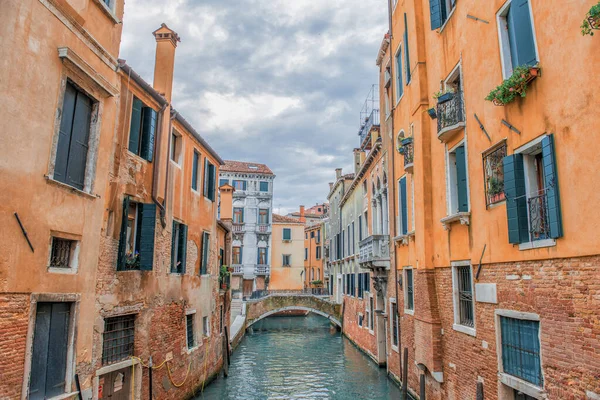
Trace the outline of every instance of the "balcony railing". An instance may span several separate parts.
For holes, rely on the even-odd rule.
[[[549,238],[550,231],[548,215],[549,215],[548,210],[547,197],[546,193],[532,197],[528,199],[529,217],[530,239],[532,241],[543,240]]]
[[[371,268],[384,268],[389,269],[390,265],[389,247],[390,243],[388,235],[372,235],[363,240],[359,244],[359,262],[362,267]]]
[[[243,273],[243,265],[239,264],[235,265],[233,265],[233,270],[232,274],[235,275],[242,275]]]
[[[455,93],[448,93],[438,99],[437,110],[438,138],[443,139],[447,135],[463,127],[465,122],[462,91],[458,91]]]
[[[404,168],[406,172],[412,172],[413,163],[414,161],[414,145],[412,136],[402,140],[400,146],[399,151],[404,157]]]
[[[232,227],[232,231],[235,232],[242,232],[244,229],[244,224],[242,223],[233,223]]]
[[[380,122],[379,113],[379,109],[373,109],[364,122],[361,127],[359,131],[360,143],[362,144],[365,138],[372,128],[374,126],[379,126]]]
[[[261,233],[269,233],[270,231],[270,225],[264,224],[259,224],[258,227],[258,232]]]
[[[268,275],[270,270],[269,265],[257,265],[255,268],[255,275]]]

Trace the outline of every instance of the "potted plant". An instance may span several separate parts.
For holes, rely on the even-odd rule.
[[[509,78],[505,80],[497,87],[491,91],[485,99],[498,106],[502,106],[508,104],[516,99],[518,96],[525,97],[528,84],[540,74],[540,69],[538,65],[534,66],[522,65],[514,69],[513,73]]]
[[[433,98],[436,99],[438,104],[440,104],[448,101],[452,99],[454,95],[455,91],[452,87],[447,87],[444,91],[441,90],[433,94]]]
[[[310,283],[314,286],[318,287],[322,286],[322,281],[320,280],[314,280]]]
[[[125,258],[126,264],[127,269],[139,269],[140,267],[140,261],[139,254],[136,250],[135,252],[127,254]]]
[[[504,198],[504,182],[496,177],[494,175],[488,179],[488,187],[489,203],[491,204],[499,201]]]
[[[414,141],[412,137],[406,137],[408,138],[403,138],[398,146],[398,149],[397,149],[399,153],[404,155],[406,151],[406,146]]]
[[[225,265],[220,266],[219,277],[220,285],[222,290],[228,290],[229,288],[229,278],[230,274],[229,267]]]
[[[581,26],[582,35],[588,35],[593,36],[594,34],[593,30],[600,30],[600,1],[599,3],[591,7],[586,16]]]

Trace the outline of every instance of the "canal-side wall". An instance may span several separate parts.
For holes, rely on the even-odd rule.
[[[346,295],[344,297],[343,330],[343,334],[360,349],[371,357],[374,362],[378,363],[377,356],[377,339],[375,330],[370,328],[368,319],[369,295],[366,291],[363,299]],[[359,318],[363,317],[362,326],[359,326]]]

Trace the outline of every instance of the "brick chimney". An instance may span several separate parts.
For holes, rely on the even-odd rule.
[[[155,62],[154,79],[153,86],[159,93],[163,94],[167,101],[171,102],[174,71],[175,51],[178,43],[180,39],[177,33],[169,28],[163,23],[160,28],[153,32],[157,44],[156,49]]]
[[[342,168],[337,168],[335,169],[336,175],[336,179],[339,179],[341,177],[342,173]]]
[[[306,206],[302,205],[300,207],[300,222],[304,223],[306,222],[305,213],[305,207]]]

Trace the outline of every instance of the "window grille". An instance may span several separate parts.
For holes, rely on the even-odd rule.
[[[406,269],[406,303],[405,308],[409,310],[413,310],[414,308],[414,297],[413,274],[413,270],[411,269]]]
[[[134,354],[134,330],[135,314],[127,315],[109,318],[105,319],[105,330],[103,336],[103,350],[102,361],[103,365],[109,364],[127,359]]]
[[[523,320],[506,317],[501,316],[502,363],[504,372],[511,375],[521,378],[542,388],[543,381],[540,358],[539,325],[539,321]]]
[[[506,155],[507,148],[506,144],[502,144],[501,146],[488,153],[483,156],[485,186],[486,206],[505,200],[504,185],[503,159]]]
[[[392,311],[391,309],[392,315],[392,344],[397,347],[398,345],[398,320],[397,305],[396,303],[392,303]]]
[[[474,327],[474,318],[473,301],[471,267],[469,266],[460,266],[456,268],[456,272],[458,291],[459,315],[459,324],[467,326]]]
[[[186,319],[187,341],[187,346],[189,350],[195,346],[194,327],[194,314],[189,314],[187,316],[186,314]]]
[[[72,247],[75,243],[75,241],[53,237],[52,240],[51,256],[50,261],[50,267],[55,268],[70,268],[70,260]]]

